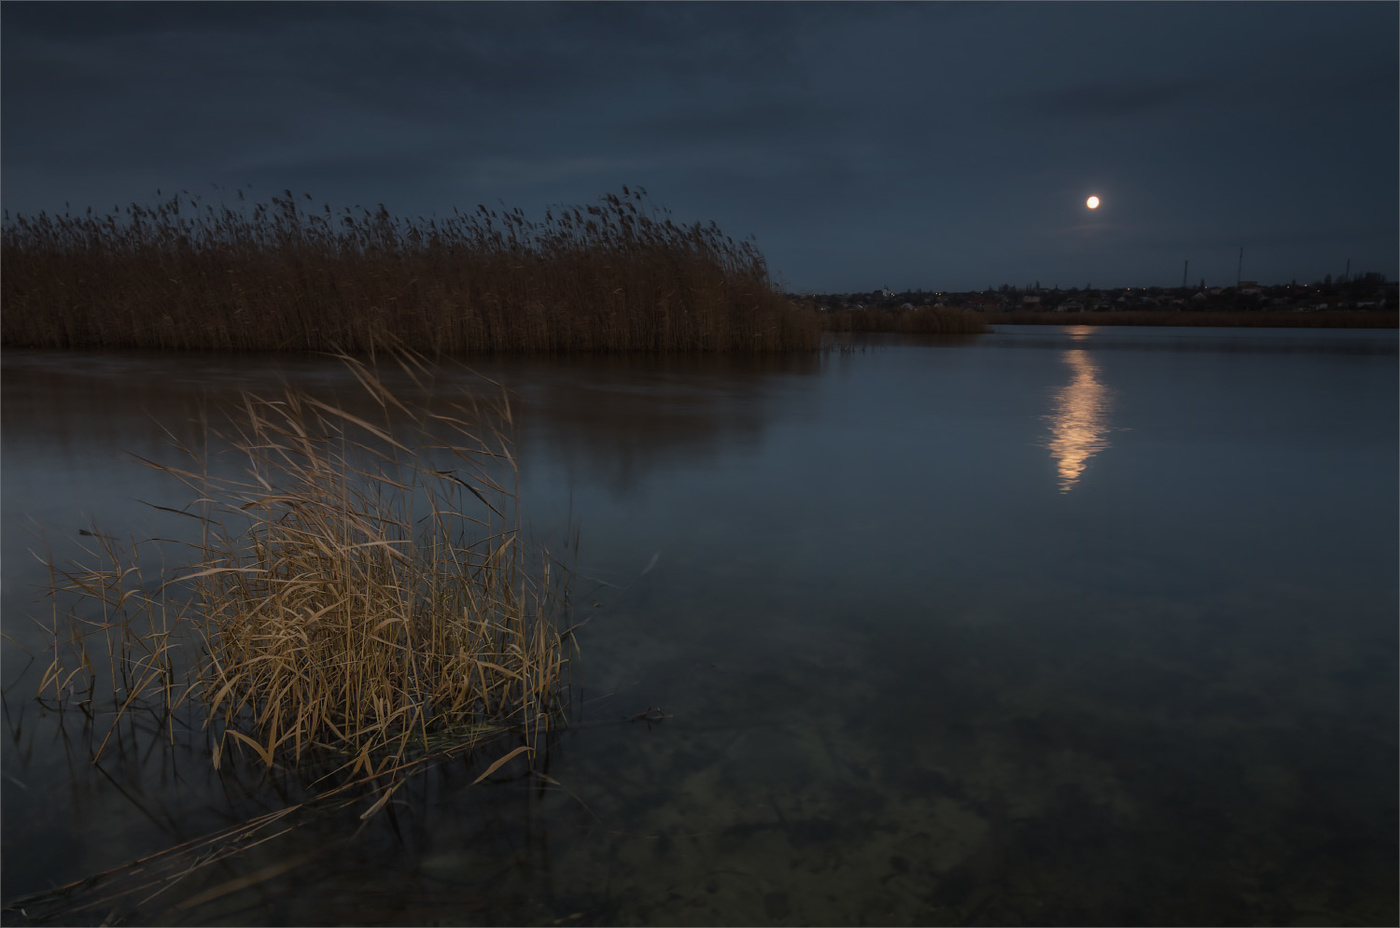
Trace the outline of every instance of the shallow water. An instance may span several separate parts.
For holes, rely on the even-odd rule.
[[[856,351],[803,359],[493,362],[480,369],[515,389],[524,503],[539,536],[580,527],[578,611],[592,615],[574,671],[579,729],[559,734],[543,760],[557,787],[518,777],[470,787],[491,756],[453,763],[418,778],[357,834],[359,810],[305,817],[289,834],[200,873],[151,900],[111,903],[118,916],[145,923],[662,924],[934,924],[1319,923],[1395,924],[1397,912],[1397,648],[1397,346],[1394,332],[1014,327],[964,340],[873,339]],[[193,745],[126,742],[94,768],[79,716],[61,719],[33,702],[44,638],[27,620],[42,574],[26,553],[31,518],[60,557],[76,551],[81,526],[140,536],[170,533],[175,520],[136,501],[181,505],[179,489],[119,453],[161,457],[164,424],[180,436],[200,401],[288,379],[331,394],[353,389],[334,361],[7,352],[3,359],[3,691],[4,901],[107,869],[285,804],[305,784],[264,778],[254,763],[214,775]],[[612,725],[655,705],[670,718]]]

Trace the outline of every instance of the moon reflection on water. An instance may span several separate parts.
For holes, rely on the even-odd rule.
[[[1071,348],[1064,352],[1062,359],[1072,372],[1073,377],[1070,383],[1056,392],[1054,412],[1048,418],[1051,424],[1051,438],[1048,445],[1059,472],[1061,493],[1068,493],[1079,480],[1092,457],[1108,446],[1108,416],[1111,407],[1110,392],[1098,379],[1099,370],[1084,348]]]

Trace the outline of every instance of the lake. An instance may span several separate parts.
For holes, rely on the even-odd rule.
[[[458,760],[422,774],[365,824],[362,807],[301,817],[284,834],[156,892],[128,893],[58,921],[95,924],[110,915],[142,924],[1394,924],[1399,921],[1400,543],[1400,409],[1395,331],[1020,327],[959,339],[872,338],[816,357],[488,361],[476,367],[513,390],[523,506],[539,539],[580,531],[574,601],[580,648],[572,669],[575,726],[550,740],[542,777],[504,776],[471,786],[495,755]],[[308,785],[245,756],[216,775],[195,740],[121,739],[94,767],[82,713],[46,710],[32,698],[45,665],[43,569],[28,552],[41,534],[60,561],[78,553],[82,527],[138,538],[179,533],[179,518],[146,505],[185,506],[189,492],[122,453],[168,460],[165,428],[182,438],[201,403],[290,382],[338,396],[354,388],[337,361],[312,358],[5,352],[3,359],[3,828],[4,902],[118,866],[295,802]],[[666,719],[626,721],[655,707]]]

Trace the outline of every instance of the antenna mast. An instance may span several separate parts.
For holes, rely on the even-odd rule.
[[[1244,247],[1241,245],[1239,256],[1239,262],[1237,270],[1237,288],[1242,280],[1242,267],[1244,251]]]
[[[1183,291],[1187,286],[1187,277],[1189,266],[1189,258],[1184,262],[1182,284]]]

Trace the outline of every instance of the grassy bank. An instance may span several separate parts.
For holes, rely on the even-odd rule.
[[[985,314],[985,321],[991,324],[1017,325],[1022,324],[1047,325],[1233,327],[1400,328],[1400,315],[1394,312],[1355,310],[1331,310],[1314,312],[1216,311],[1122,311],[1070,313],[1017,311]]]
[[[821,332],[815,315],[795,306],[774,289],[763,257],[752,244],[727,238],[714,224],[681,226],[645,204],[645,192],[624,187],[595,206],[550,209],[542,221],[528,220],[520,210],[490,210],[408,221],[379,210],[313,210],[288,192],[266,204],[215,207],[180,194],[155,207],[130,206],[120,215],[6,216],[0,248],[0,342],[4,347],[361,352],[387,341],[430,354],[605,352],[766,352],[817,348]]]
[[[989,331],[981,314],[950,308],[916,307],[909,308],[838,310],[819,313],[823,330],[836,333],[968,334],[974,334]]]

